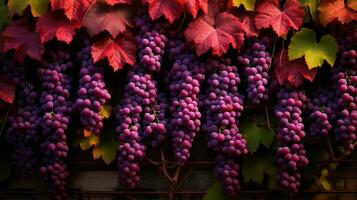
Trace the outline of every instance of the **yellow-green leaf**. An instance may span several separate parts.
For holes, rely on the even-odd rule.
[[[252,11],[254,10],[255,0],[233,0],[233,6],[236,7],[240,7],[240,5],[243,5],[247,11]]]
[[[16,14],[17,14],[21,15],[24,9],[28,6],[29,2],[29,0],[9,0],[7,5],[8,7],[10,17],[11,16],[12,16]]]
[[[336,59],[336,55],[338,51],[337,44],[335,40],[332,36],[328,35],[322,36],[319,42],[317,42],[316,35],[314,31],[310,29],[306,28],[302,28],[301,31],[297,32],[292,38],[289,47],[288,51],[289,61],[294,60],[301,57],[304,57],[309,69],[312,69],[317,67],[321,67],[325,60],[332,66],[333,66]]]
[[[79,143],[80,146],[82,150],[86,150],[92,147],[92,146],[96,146],[99,142],[99,137],[94,134],[90,135],[90,136],[85,138],[81,138],[80,142]]]
[[[300,1],[303,5],[308,7],[310,13],[313,20],[315,21],[317,18],[317,10],[320,0],[300,0]]]
[[[323,169],[321,172],[321,177],[320,175],[319,181],[321,185],[325,190],[330,191],[332,187],[328,179],[327,180],[328,171],[327,169]]]
[[[5,23],[7,23],[9,18],[8,17],[8,11],[7,7],[5,3],[5,0],[0,0],[0,32],[1,32]]]
[[[21,15],[24,9],[25,9],[29,6],[30,6],[32,15],[35,17],[41,16],[42,15],[47,12],[48,8],[48,0],[9,0],[7,5],[9,10],[9,15],[12,16],[15,14],[17,14]]]
[[[48,8],[48,0],[29,0],[29,2],[31,9],[32,15],[35,17],[41,16],[45,13],[47,12]]]
[[[112,106],[108,105],[104,105],[100,111],[100,115],[104,117],[105,118],[109,118],[111,114],[112,108]]]
[[[114,140],[109,140],[105,141],[101,141],[101,143],[97,146],[94,147],[93,150],[92,154],[94,159],[99,159],[101,156],[103,160],[108,166],[112,161],[114,161],[116,157],[117,151],[118,142],[117,142]]]

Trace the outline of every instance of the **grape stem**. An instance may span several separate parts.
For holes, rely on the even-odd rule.
[[[330,137],[328,137],[327,140],[328,145],[330,153],[330,157],[327,162],[338,162],[343,160],[347,157],[353,152],[351,151],[349,151],[338,157],[336,157],[336,156],[333,149]],[[357,146],[357,142],[356,140],[353,144],[353,147],[356,147]]]

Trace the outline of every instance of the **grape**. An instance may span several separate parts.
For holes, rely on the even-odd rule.
[[[239,164],[233,159],[220,154],[216,156],[215,163],[215,175],[217,179],[221,180],[221,183],[224,190],[229,196],[233,196],[237,195],[237,194],[240,189],[240,185],[238,177],[239,175]]]
[[[349,27],[346,31],[342,31],[338,39],[339,47],[341,56],[338,65],[332,71],[333,76],[331,78],[334,85],[334,90],[336,92],[338,107],[336,126],[335,130],[337,142],[344,146],[344,149],[349,152],[352,152],[355,144],[357,140],[356,132],[357,122],[357,87],[356,89],[357,81],[357,47],[355,42],[357,41],[357,35],[355,34],[356,28],[354,27]]]
[[[309,127],[310,134],[316,137],[320,137],[327,136],[332,128],[332,125],[336,118],[336,112],[338,107],[335,96],[335,92],[332,88],[319,86],[311,95],[311,101],[307,103],[308,120],[310,123],[310,129]]]
[[[122,185],[127,188],[135,188],[140,180],[139,174],[140,168],[140,161],[145,157],[146,147],[143,140],[152,136],[152,145],[155,146],[159,145],[165,137],[167,128],[166,127],[166,111],[167,105],[165,100],[163,94],[158,94],[156,83],[150,74],[147,74],[136,71],[136,67],[134,67],[134,71],[130,71],[128,75],[128,82],[124,89],[124,96],[121,102],[116,109],[116,118],[119,123],[116,130],[119,135],[118,139],[120,143],[118,150],[118,158],[119,180]]]
[[[201,118],[201,114],[198,108],[198,95],[200,91],[200,84],[204,79],[204,69],[196,60],[197,58],[192,54],[186,54],[176,59],[172,67],[166,76],[166,81],[169,85],[170,95],[170,103],[169,110],[172,115],[172,118],[170,124],[172,140],[175,156],[179,165],[183,165],[190,156],[190,151],[194,137],[199,132],[201,123],[200,118]]]
[[[53,49],[47,51],[47,56],[45,61],[43,67],[38,69],[38,75],[42,84],[42,90],[40,101],[43,113],[41,125],[42,125],[42,142],[40,146],[43,162],[40,168],[40,172],[49,186],[49,190],[54,193],[54,199],[67,199],[67,178],[69,174],[66,168],[65,160],[67,156],[68,149],[66,132],[72,109],[72,102],[70,101],[71,83],[71,79],[68,75],[70,70],[73,66],[70,55],[64,51]]]
[[[38,99],[38,95],[33,85],[27,82],[25,72],[25,66],[18,65],[9,58],[5,58],[3,66],[3,75],[17,86],[18,93],[17,91],[16,99],[14,103],[15,109],[9,116],[7,121],[9,126],[6,132],[6,141],[12,149],[12,155],[14,163],[20,171],[23,176],[31,176],[38,169],[39,151],[38,149],[40,137],[37,133],[40,121],[40,108],[37,101]]]
[[[162,55],[163,55],[167,40],[166,36],[162,33],[166,32],[164,30],[167,25],[166,23],[152,23],[149,16],[143,16],[135,18],[136,26],[140,27],[140,31],[139,35],[137,35],[136,39],[138,44],[140,63],[143,68],[146,72],[159,72],[160,70],[162,59]]]
[[[299,171],[303,167],[307,166],[308,160],[306,157],[306,152],[302,143],[302,139],[305,137],[304,126],[302,122],[302,110],[307,100],[303,90],[295,90],[282,87],[278,92],[277,96],[278,100],[278,104],[274,108],[274,113],[278,123],[277,131],[278,135],[279,146],[277,150],[277,161],[279,169],[278,177],[278,181],[281,187],[291,193],[297,193],[299,189],[301,176]]]
[[[104,66],[100,63],[94,65],[93,60],[91,54],[91,46],[89,40],[85,40],[83,43],[83,47],[77,56],[81,63],[81,68],[79,73],[80,77],[79,82],[79,88],[77,92],[78,97],[74,105],[76,109],[80,111],[80,121],[84,128],[93,133],[98,134],[103,126],[103,117],[100,113],[103,108],[103,106],[111,97],[106,87],[104,80]]]
[[[246,141],[239,132],[238,125],[238,120],[243,110],[243,96],[238,93],[238,86],[240,82],[240,78],[235,66],[230,65],[230,60],[226,60],[225,62],[212,62],[211,64],[213,71],[207,80],[207,90],[201,98],[202,110],[207,111],[204,113],[205,121],[203,128],[207,135],[207,139],[208,147],[213,149],[218,152],[238,157],[242,155],[246,155],[248,151],[246,147]]]
[[[238,63],[242,65],[244,69],[244,73],[246,81],[248,85],[247,91],[247,95],[248,99],[252,101],[253,104],[259,104],[268,99],[268,83],[270,79],[269,70],[271,63],[271,58],[270,54],[267,49],[269,42],[268,36],[260,39],[255,39],[252,43],[248,43],[248,48],[243,51],[241,55],[237,57]]]

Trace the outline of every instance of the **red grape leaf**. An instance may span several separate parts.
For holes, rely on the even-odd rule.
[[[51,8],[53,10],[65,9],[64,8],[64,0],[50,0]]]
[[[15,85],[10,83],[10,82],[6,80],[1,77],[0,78],[0,99],[1,99],[7,103],[13,103],[15,96]]]
[[[321,2],[318,9],[319,13],[319,17],[320,23],[324,26],[325,26],[336,19],[342,23],[348,23],[352,21],[357,19],[357,12],[355,11],[351,8],[346,5],[345,6],[344,0],[326,0]]]
[[[107,30],[112,36],[114,38],[119,34],[124,32],[127,26],[132,26],[130,20],[129,22],[130,16],[129,9],[126,7],[105,7],[98,4],[89,10],[87,14],[83,20],[83,26],[87,28],[89,34],[93,36],[105,30]]]
[[[36,25],[36,31],[40,34],[41,42],[44,43],[55,38],[56,37],[59,41],[63,41],[67,43],[68,45],[73,39],[73,37],[75,33],[75,28],[70,22],[64,15],[63,12],[56,11],[54,12],[49,12],[44,15],[40,17]]]
[[[195,19],[197,15],[197,14],[200,9],[205,13],[203,14],[207,14],[208,10],[208,0],[186,0],[185,6],[185,10],[191,14]]]
[[[69,20],[74,21],[75,21],[79,24],[81,23],[83,18],[91,7],[96,3],[96,0],[51,0],[51,5],[53,10],[62,9],[64,9],[65,13],[65,14]]]
[[[296,59],[291,61],[290,62],[288,56],[288,52],[286,49],[282,49],[275,57],[274,62],[275,71],[275,75],[280,85],[284,85],[287,84],[293,87],[298,87],[303,84],[304,79],[306,79],[310,81],[313,81],[317,72],[317,70],[315,69],[309,70],[303,58]]]
[[[197,54],[200,55],[207,52],[212,48],[212,53],[219,56],[226,52],[231,44],[234,49],[240,48],[243,43],[244,37],[242,26],[238,18],[233,15],[226,13],[220,13],[215,18],[206,15],[198,17],[190,23],[184,34],[185,34],[186,39],[194,45]]]
[[[275,0],[263,0],[256,4],[255,12],[256,10],[257,14],[255,18],[255,24],[258,29],[272,27],[279,37],[287,34],[290,28],[297,30],[299,29],[303,22],[303,17],[305,13],[303,8],[299,0],[287,0],[284,4],[283,8],[279,5],[279,1]]]
[[[105,0],[106,3],[113,6],[113,5],[118,4],[129,4],[129,6],[132,2],[132,0]]]
[[[242,25],[242,27],[244,31],[246,36],[249,37],[253,37],[258,36],[259,31],[257,29],[254,23],[254,14],[251,12],[243,12],[245,13],[241,14],[238,16]]]
[[[18,20],[12,23],[7,27],[3,33],[4,38],[3,51],[6,52],[11,49],[15,49],[14,59],[22,64],[26,55],[36,60],[40,60],[43,52],[44,48],[40,40],[39,34],[33,31],[29,23],[23,19]]]
[[[155,20],[164,15],[167,20],[171,23],[176,19],[179,18],[183,10],[184,6],[185,0],[143,0],[149,4],[149,14],[152,19]]]
[[[122,69],[125,63],[132,65],[135,63],[136,55],[136,45],[134,37],[130,33],[125,33],[117,36],[114,40],[110,37],[104,38],[98,42],[94,43],[92,46],[92,57],[95,63],[96,62],[102,59],[107,58],[114,71],[117,71],[118,69]]]

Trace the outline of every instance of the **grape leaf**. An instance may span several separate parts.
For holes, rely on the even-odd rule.
[[[132,65],[135,63],[136,55],[136,45],[135,40],[132,35],[128,33],[124,33],[117,36],[114,40],[109,37],[103,38],[97,42],[92,45],[92,51],[91,51],[94,62],[96,62],[102,59],[107,58],[112,68],[116,71],[119,69],[122,69],[125,63]]]
[[[208,189],[206,192],[204,197],[203,200],[228,200],[233,199],[228,197],[227,197],[220,183],[221,182],[214,182]]]
[[[233,0],[233,6],[236,7],[240,7],[240,5],[243,5],[247,11],[252,11],[254,10],[255,0]]]
[[[55,38],[56,38],[60,41],[65,41],[68,45],[73,39],[73,37],[75,33],[75,28],[70,22],[64,15],[63,12],[56,11],[54,12],[49,12],[38,19],[36,26],[36,30],[39,34],[41,39],[41,42],[44,43]]]
[[[246,37],[253,37],[258,36],[258,32],[259,33],[254,23],[254,14],[251,12],[242,12],[238,17],[242,25],[242,27],[245,33]]]
[[[95,160],[100,158],[101,157],[108,166],[112,161],[114,161],[116,158],[117,152],[117,148],[119,144],[119,143],[117,140],[113,139],[109,140],[104,140],[106,141],[101,140],[99,144],[93,148],[93,153],[92,151],[93,159],[95,159]]]
[[[347,0],[347,3],[348,7],[356,11],[357,11],[357,0]]]
[[[327,179],[328,173],[328,169],[322,169],[321,174],[318,181],[325,190],[329,191],[333,188],[332,187],[329,180]]]
[[[185,2],[185,0],[143,0],[149,4],[149,14],[152,19],[155,20],[163,16],[171,23],[176,19],[179,18],[183,10]]]
[[[100,115],[104,117],[102,118],[109,118],[111,114],[112,108],[113,107],[109,105],[105,105],[101,108],[100,113]]]
[[[83,20],[83,26],[87,28],[89,34],[93,36],[98,34],[103,31],[106,30],[111,34],[114,39],[117,35],[125,31],[127,26],[132,27],[130,20],[130,15],[128,7],[105,7],[97,4],[91,8],[86,15]]]
[[[74,21],[79,24],[82,22],[83,18],[88,11],[96,2],[96,0],[57,0],[58,2],[55,0],[51,0],[51,4],[52,10],[64,9],[65,13],[65,14],[70,21]]]
[[[263,182],[264,178],[265,175],[274,176],[275,173],[276,175],[276,167],[275,163],[276,159],[274,155],[270,154],[266,154],[262,155],[256,155],[245,158],[242,163],[242,175],[244,179],[245,183],[251,181],[260,184]]]
[[[15,85],[11,84],[10,82],[6,80],[1,77],[0,78],[0,99],[1,99],[7,103],[13,103],[14,99],[15,99]]]
[[[7,26],[3,33],[4,39],[4,44],[3,51],[6,52],[11,49],[15,49],[14,59],[20,63],[23,63],[26,55],[36,60],[40,60],[42,54],[44,50],[42,43],[41,45],[39,34],[33,31],[29,23],[25,19],[21,19],[14,22]]]
[[[303,22],[303,17],[305,13],[300,2],[297,0],[287,0],[281,9],[280,4],[278,0],[264,0],[257,3],[255,11],[257,12],[257,16],[255,18],[255,24],[258,29],[264,28],[268,28],[271,26],[273,30],[277,33],[278,36],[285,36],[288,32],[291,27],[297,31]]]
[[[6,23],[9,21],[8,15],[8,11],[7,7],[5,3],[5,0],[0,0],[0,31],[2,31],[3,27],[5,24]],[[1,44],[0,46],[1,48]]]
[[[313,81],[317,72],[317,70],[315,69],[309,70],[303,58],[296,59],[291,61],[290,62],[288,56],[288,52],[286,49],[282,49],[279,53],[275,55],[274,62],[275,71],[275,75],[280,85],[286,85],[286,84],[296,88],[302,85],[305,78],[306,79],[310,81]]]
[[[193,17],[194,18],[196,18],[197,14],[200,9],[205,13],[203,14],[207,14],[208,10],[208,0],[186,0],[185,5],[185,10],[190,13]]]
[[[348,23],[354,20],[357,20],[357,12],[345,5],[345,4],[344,0],[326,0],[321,2],[318,8],[319,13],[319,17],[320,23],[324,26],[328,25],[331,22],[337,19],[337,20],[343,24]]]
[[[260,127],[258,126],[257,121],[250,121],[246,120],[248,121],[242,121],[240,125],[240,130],[241,132],[244,136],[247,141],[247,147],[250,153],[252,153],[256,152],[260,144],[264,145],[265,147],[269,148],[272,143],[274,139],[274,134],[270,128],[266,127]]]
[[[97,145],[99,142],[99,137],[95,134],[92,133],[88,131],[87,130],[85,134],[91,133],[90,134],[84,137],[80,137],[79,141],[78,142],[80,146],[80,147],[83,151],[88,149],[92,147],[93,146]]]
[[[304,56],[306,64],[307,64],[310,70],[311,69],[318,67],[323,65],[325,59],[332,67],[335,61],[338,50],[337,44],[332,36],[328,35],[322,36],[318,44],[316,40],[316,35],[314,31],[306,28],[303,28],[293,36],[290,43],[288,52],[289,60],[293,60]]]
[[[188,42],[191,42],[194,46],[197,54],[200,55],[207,52],[212,48],[212,54],[219,56],[226,52],[231,45],[235,49],[239,49],[243,43],[244,37],[242,26],[238,18],[231,14],[225,13],[220,13],[215,18],[206,15],[198,17],[191,22],[188,27],[185,31],[185,36]]]
[[[320,0],[300,0],[301,3],[309,8],[309,11],[311,16],[314,21],[316,21],[317,17],[317,8],[319,4]]]
[[[106,3],[112,6],[116,4],[129,4],[129,6],[132,2],[132,0],[105,0]]]
[[[26,8],[30,5],[32,15],[35,17],[41,16],[48,11],[48,0],[9,0],[7,5],[8,7],[10,16],[14,16],[12,15],[17,14],[21,15],[21,14],[25,8]]]

